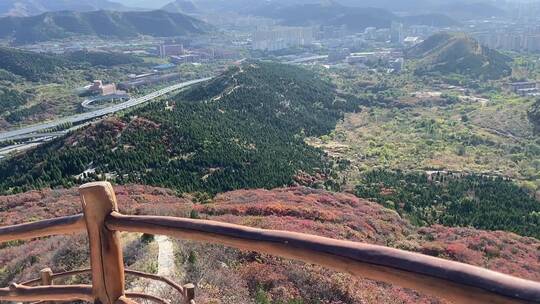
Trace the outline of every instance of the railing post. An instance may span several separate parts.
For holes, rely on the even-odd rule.
[[[53,273],[51,269],[52,268],[45,268],[40,271],[41,285],[44,286],[48,286],[53,285],[52,280]]]
[[[41,285],[44,286],[49,286],[53,285],[52,277],[53,275],[51,268],[45,268],[40,271]],[[53,304],[56,302],[50,301],[46,302],[43,303],[47,304]]]
[[[190,283],[183,285],[184,291],[184,296],[185,302],[186,304],[190,304],[192,303],[191,301],[195,299],[195,285],[191,283]]]
[[[124,299],[125,282],[122,249],[118,232],[111,231],[105,227],[105,218],[112,212],[118,210],[115,194],[111,184],[107,182],[97,182],[83,185],[79,188],[88,234],[90,249],[90,259],[92,270],[92,286],[95,303],[108,304],[113,304],[120,299]]]

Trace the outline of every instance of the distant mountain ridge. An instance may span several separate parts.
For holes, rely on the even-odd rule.
[[[386,10],[395,13],[404,13],[407,15],[428,15],[433,14],[446,15],[453,19],[464,20],[476,18],[484,18],[494,16],[504,16],[507,12],[502,9],[497,1],[493,0],[460,0],[456,1],[448,0],[408,0],[404,1],[390,0],[280,0],[189,0],[202,12],[211,12],[215,13],[232,12],[247,15],[251,14],[255,11],[280,7],[290,7],[308,5],[340,5],[352,8],[377,8]],[[171,4],[176,1],[171,0]],[[179,2],[187,2],[183,0]]]
[[[129,9],[122,4],[107,0],[86,0],[82,1],[76,0],[45,0],[47,1],[39,0],[2,0],[0,3],[0,16],[31,16],[53,11],[65,11],[65,10],[82,12],[100,10],[117,10],[124,11]]]
[[[361,31],[368,27],[385,28],[389,28],[393,21],[414,25],[430,25],[444,27],[451,26],[459,23],[447,16],[436,14],[400,17],[387,10],[382,8],[366,7],[354,7],[344,6],[335,2],[331,2],[314,4],[288,5],[279,5],[272,2],[251,11],[255,15],[279,20],[283,25],[292,26],[346,26],[349,30],[356,31]]]
[[[210,28],[205,22],[179,13],[171,13],[163,11],[131,12],[121,12],[103,11],[81,12],[63,11],[45,13],[37,16],[27,17],[8,17],[0,18],[0,38],[12,40],[14,44],[32,43],[70,37],[78,35],[89,35],[103,37],[134,37],[140,35],[145,35],[161,37],[169,37],[204,33]]]
[[[435,73],[445,74],[454,73],[472,77],[478,77],[486,79],[498,79],[510,75],[512,70],[509,64],[510,58],[496,51],[481,45],[480,43],[472,38],[462,34],[439,33],[432,36],[427,39],[422,43],[406,51],[407,57],[418,60],[416,73],[420,75]]]

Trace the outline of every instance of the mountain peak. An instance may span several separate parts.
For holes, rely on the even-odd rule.
[[[202,21],[180,13],[173,13],[160,10],[139,12],[126,12],[99,10],[100,11],[82,12],[65,11],[49,12],[40,15],[29,17],[8,17],[0,18],[0,38],[12,40],[16,44],[31,43],[82,35],[89,35],[103,37],[134,37],[140,35],[167,37],[204,33],[209,29],[208,25]]]
[[[420,75],[434,73],[453,73],[460,74],[487,79],[498,79],[507,76],[511,73],[511,68],[509,64],[510,58],[496,51],[482,45],[477,41],[471,37],[463,33],[455,33],[455,34],[443,32],[431,36],[420,44],[406,51],[408,57],[414,59],[418,59],[416,74]]]
[[[0,4],[0,16],[17,16],[21,17],[38,15],[46,12],[57,11],[77,11],[82,12],[100,10],[104,9],[107,10],[119,10],[124,11],[128,9],[128,8],[119,3],[107,0],[87,0],[83,1],[71,0],[50,0],[46,1],[24,0],[2,0],[3,4]]]

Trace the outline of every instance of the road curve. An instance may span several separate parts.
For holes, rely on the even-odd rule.
[[[138,98],[131,99],[125,102],[105,108],[89,112],[61,118],[54,121],[34,125],[11,131],[0,133],[0,142],[9,140],[28,134],[42,131],[70,123],[76,123],[89,120],[111,114],[136,106],[157,98],[174,91],[196,84],[210,80],[213,77],[207,77],[177,84]]]

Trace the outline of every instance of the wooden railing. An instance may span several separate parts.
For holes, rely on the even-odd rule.
[[[108,182],[84,184],[80,189],[83,214],[32,223],[0,228],[0,242],[29,239],[54,235],[69,234],[87,231],[89,240],[91,268],[54,275],[48,268],[42,271],[41,278],[19,284],[12,284],[7,288],[0,288],[0,300],[32,302],[37,301],[64,301],[81,300],[103,304],[124,303],[134,303],[134,298],[151,300],[160,303],[168,303],[156,296],[125,292],[125,274],[163,281],[183,295],[183,303],[194,303],[194,285],[181,286],[166,278],[124,269],[121,244],[118,235],[120,231],[145,233],[224,245],[243,250],[254,251],[316,264],[359,277],[389,283],[416,290],[427,295],[443,298],[455,303],[540,303],[540,283],[518,278],[481,268],[428,256],[380,246],[333,239],[298,233],[260,229],[211,221],[168,217],[123,215],[119,213],[113,188]],[[52,279],[91,272],[92,285],[52,285]]]

